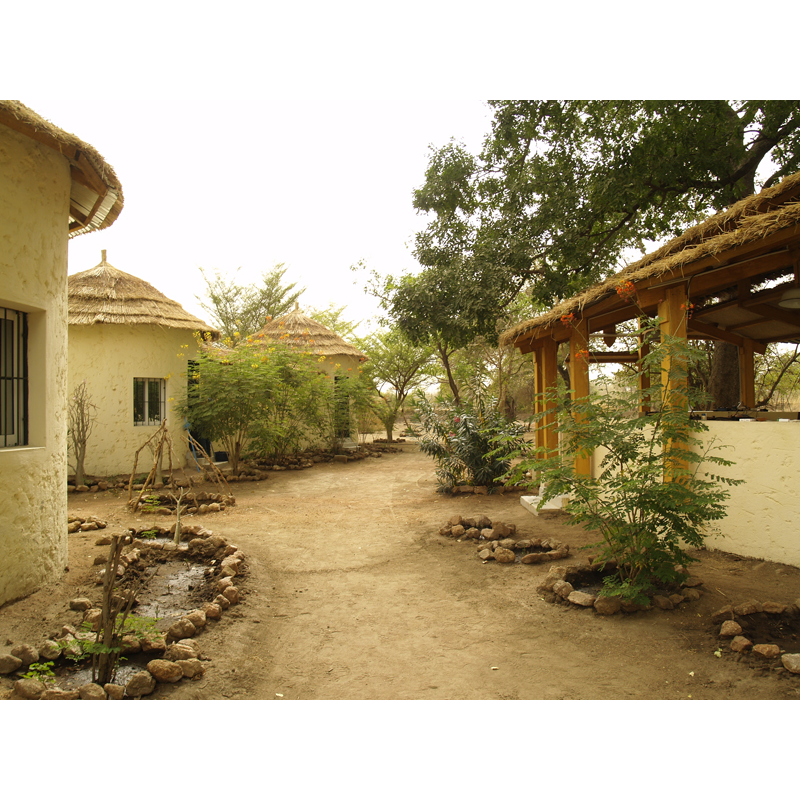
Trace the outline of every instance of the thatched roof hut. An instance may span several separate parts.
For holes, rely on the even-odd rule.
[[[192,330],[210,334],[214,338],[219,338],[219,333],[201,320],[185,311],[181,305],[167,297],[145,281],[115,268],[106,261],[106,251],[102,250],[102,262],[93,268],[68,277],[69,325],[117,324],[122,325],[155,325],[163,327]]]
[[[627,282],[652,284],[660,279],[691,275],[720,269],[737,261],[740,251],[752,258],[761,249],[768,250],[769,239],[781,238],[780,246],[785,246],[785,239],[795,236],[800,224],[800,173],[796,173],[775,186],[748,197],[686,231],[657,250],[586,290],[557,304],[549,311],[533,319],[522,322],[503,333],[499,339],[503,345],[518,344],[557,324],[563,315],[589,313],[589,309],[614,296],[618,287]],[[792,270],[792,258],[783,267],[788,275]],[[775,265],[771,263],[760,271],[768,275]]]
[[[0,100],[0,123],[56,151],[66,158],[70,166],[71,182],[69,220],[69,236],[73,237],[84,233],[109,227],[118,217],[123,207],[124,201],[121,184],[114,171],[95,148],[75,136],[57,127],[18,101],[12,100]]]
[[[362,362],[367,360],[366,356],[354,346],[347,343],[337,334],[317,321],[301,313],[298,303],[293,311],[279,318],[269,320],[263,328],[251,338],[254,343],[265,340],[280,341],[292,347],[302,348],[317,355],[334,358],[348,356]]]

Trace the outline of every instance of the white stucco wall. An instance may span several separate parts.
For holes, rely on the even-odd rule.
[[[87,444],[85,468],[88,475],[105,477],[130,474],[136,452],[157,429],[159,425],[135,426],[133,420],[133,378],[166,378],[167,415],[168,425],[174,448],[173,463],[175,469],[186,465],[188,447],[182,439],[184,421],[175,411],[176,404],[185,397],[187,361],[197,354],[197,344],[191,331],[148,325],[93,324],[95,325],[69,325],[69,391],[85,379],[92,402],[97,406],[97,421]],[[148,472],[152,466],[152,456],[146,447],[139,457],[137,472]],[[74,471],[74,462],[70,463],[70,474]],[[162,467],[168,469],[166,458]]]
[[[704,471],[745,481],[741,485],[728,487],[730,493],[726,517],[710,526],[705,533],[708,549],[800,567],[800,492],[797,485],[797,476],[800,472],[800,422],[756,421],[749,422],[729,421],[708,421],[708,431],[696,434],[703,447],[723,445],[711,453],[734,463],[730,468],[707,465]],[[599,447],[592,456],[593,475],[598,475],[605,450]]]
[[[0,125],[0,305],[29,313],[29,406],[30,424],[29,447],[0,448],[0,604],[24,596],[63,574],[67,559],[66,445],[67,319],[67,254],[70,177],[68,162],[56,152]]]
[[[800,422],[757,421],[747,422],[708,421],[708,429],[700,437],[703,441],[729,445],[715,454],[734,462],[736,466],[712,470],[718,474],[745,480],[742,485],[731,487],[727,517],[715,525],[719,532],[709,531],[708,548],[800,567],[800,492],[796,478],[800,472]]]

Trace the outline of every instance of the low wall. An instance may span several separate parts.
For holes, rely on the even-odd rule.
[[[756,421],[744,422],[708,421],[708,430],[698,437],[706,444],[713,443],[725,446],[714,454],[735,462],[733,467],[714,470],[717,474],[744,480],[743,484],[731,487],[727,517],[715,524],[714,529],[708,532],[707,548],[800,567],[800,494],[796,477],[800,472],[800,422]]]
[[[796,479],[800,470],[800,422],[756,421],[707,421],[708,430],[696,435],[704,447],[718,447],[712,454],[734,462],[730,468],[709,466],[705,471],[723,476],[743,480],[743,484],[729,487],[730,497],[725,518],[709,526],[706,532],[708,549],[781,563],[800,567],[800,496]],[[592,464],[593,475],[597,476],[605,451],[599,447],[593,455]]]

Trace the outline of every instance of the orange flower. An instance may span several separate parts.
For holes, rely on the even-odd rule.
[[[617,295],[625,302],[632,302],[635,300],[636,292],[636,286],[630,281],[625,281],[616,288]]]
[[[582,349],[577,351],[575,355],[575,360],[578,362],[584,362],[588,363],[590,359],[590,352],[586,349]]]
[[[561,323],[566,326],[568,326],[575,320],[575,316],[572,312],[561,316]]]

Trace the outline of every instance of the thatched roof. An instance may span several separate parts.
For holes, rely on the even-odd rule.
[[[57,127],[18,101],[12,100],[0,100],[0,123],[56,151],[65,157],[70,165],[71,179],[69,237],[108,227],[117,219],[123,207],[124,201],[121,184],[113,169],[103,158],[96,149],[76,136]]]
[[[350,356],[363,361],[367,360],[366,356],[355,347],[347,343],[337,334],[317,321],[302,314],[297,304],[293,311],[281,317],[268,321],[264,327],[251,338],[254,344],[265,339],[283,342],[290,346],[307,349],[314,354],[333,357]]]
[[[723,254],[749,243],[755,242],[784,229],[800,230],[800,173],[796,173],[775,186],[737,202],[728,209],[713,216],[686,231],[657,250],[586,290],[559,303],[543,315],[521,323],[504,332],[500,338],[501,344],[507,345],[540,329],[558,322],[564,315],[581,312],[586,308],[614,294],[619,286],[627,281],[634,282],[656,278],[667,273],[678,273],[696,262],[709,257],[722,259]]]
[[[106,251],[102,251],[102,262],[95,267],[68,277],[69,325],[117,324],[124,325],[151,325],[211,333],[212,338],[218,338],[219,333],[204,322],[185,311],[180,304],[168,298],[148,283],[114,267],[106,262]]]

